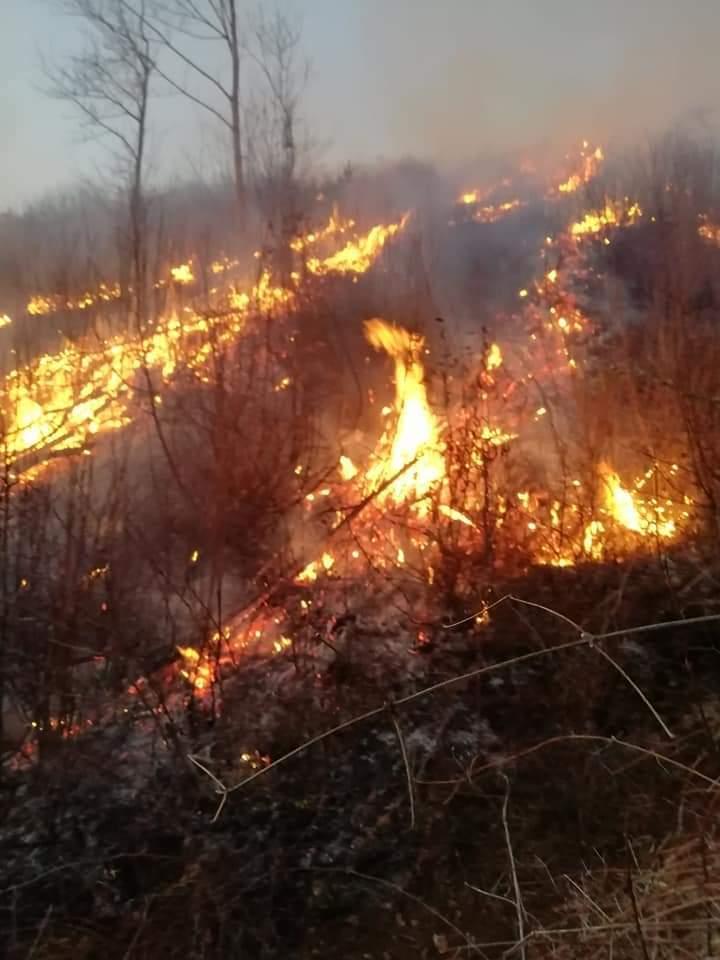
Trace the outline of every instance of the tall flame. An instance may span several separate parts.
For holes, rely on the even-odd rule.
[[[397,502],[423,497],[434,484],[444,476],[445,466],[438,440],[438,423],[429,406],[424,378],[425,374],[421,356],[425,340],[400,327],[394,327],[380,319],[372,319],[365,323],[366,338],[372,346],[387,353],[395,362],[395,429],[391,436],[386,432],[381,439],[375,463],[368,472],[369,481],[375,485],[403,471],[385,493]]]

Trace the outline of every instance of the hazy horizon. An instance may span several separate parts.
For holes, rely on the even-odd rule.
[[[303,50],[313,67],[301,108],[319,161],[331,165],[411,156],[453,166],[487,155],[534,144],[565,146],[570,140],[642,137],[689,114],[712,128],[716,120],[714,102],[720,92],[715,49],[720,31],[720,5],[707,0],[688,0],[682,7],[671,0],[608,0],[599,6],[587,0],[511,0],[451,0],[441,5],[429,0],[278,0],[278,9],[302,20]],[[4,28],[0,36],[0,126],[4,141],[0,156],[0,209],[19,209],[43,195],[109,173],[107,153],[100,143],[84,141],[76,111],[46,96],[42,57],[58,62],[81,43],[80,25],[48,0],[5,0]],[[152,101],[150,168],[163,177],[215,172],[224,160],[216,128],[207,118],[166,94]]]

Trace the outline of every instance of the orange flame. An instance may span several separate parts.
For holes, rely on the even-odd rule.
[[[579,159],[579,168],[564,181],[558,185],[557,190],[561,193],[574,193],[582,186],[590,181],[597,173],[604,159],[604,155],[601,147],[597,147],[594,151],[590,152],[588,142],[584,140]]]
[[[438,427],[436,419],[429,406],[424,379],[424,368],[420,358],[425,339],[402,328],[392,326],[380,319],[366,321],[365,328],[366,336],[371,345],[386,352],[395,362],[395,428],[392,435],[385,431],[375,454],[375,462],[368,472],[368,479],[374,486],[396,473],[403,471],[384,493],[398,503],[414,497],[422,498],[436,482],[444,476],[445,466],[438,440]]]
[[[324,275],[331,272],[340,273],[353,273],[357,274],[366,272],[380,254],[387,241],[404,229],[409,215],[406,214],[400,221],[387,225],[379,224],[371,228],[369,232],[353,241],[349,241],[341,250],[323,259],[316,257],[308,258],[307,267],[310,272],[317,275]]]

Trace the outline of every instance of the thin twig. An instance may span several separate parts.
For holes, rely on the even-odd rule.
[[[635,892],[631,868],[628,868],[628,891],[632,905],[635,927],[639,937],[641,945],[644,960],[650,960],[650,956],[642,927],[639,909]]]
[[[507,594],[492,603],[488,605],[484,605],[482,609],[469,616],[450,624],[444,625],[444,629],[450,629],[462,625],[488,613],[492,609],[508,601],[541,610],[549,614],[573,627],[582,636],[585,632],[581,626],[571,619],[563,614],[551,608],[538,603],[519,598],[511,594]]]
[[[611,664],[614,668],[633,689],[648,708],[670,740],[675,738],[673,734],[656,709],[645,694],[619,663],[618,663],[599,645],[593,643],[593,648],[607,661]]]
[[[563,614],[543,605],[521,599],[509,594],[479,612],[484,613],[504,602],[510,601],[543,610],[573,627],[580,634],[576,639],[550,647],[532,651],[443,680],[394,701],[394,707],[403,706],[453,684],[488,674],[521,663],[550,654],[573,649],[583,646],[593,646],[599,641],[632,634],[720,620],[720,614],[645,625],[597,635],[584,631],[582,627]],[[354,717],[318,734],[250,775],[231,787],[224,786],[216,777],[205,770],[215,783],[217,791],[221,794],[221,801],[212,821],[217,821],[229,795],[314,745],[340,732],[380,715],[387,708],[384,704]],[[577,735],[553,738],[525,752],[529,753],[547,744],[565,739],[594,739],[604,742],[615,742],[690,772],[704,780],[713,787],[718,786],[718,782],[679,762],[658,753],[618,739]],[[671,738],[671,733],[647,699],[629,677],[624,674],[628,681],[643,699]],[[447,626],[446,629],[465,622],[479,615],[475,615]],[[506,761],[497,761],[497,766],[502,765]]]
[[[611,919],[608,915],[589,895],[574,879],[567,874],[564,874],[564,879],[579,893],[606,922],[611,922]]]
[[[639,633],[645,633],[663,630],[678,626],[696,625],[701,623],[716,622],[720,620],[720,614],[711,614],[701,616],[677,620],[667,621],[611,631],[601,634],[595,635],[594,640],[604,640],[627,636]]]
[[[497,900],[508,904],[514,908],[516,907],[515,901],[507,897],[480,888],[466,881],[465,886],[483,896]]]
[[[389,880],[360,872],[349,868],[335,868],[309,867],[299,869],[311,872],[345,875],[378,884],[399,894],[415,903],[431,914],[462,938],[469,950],[482,956],[482,952],[477,945],[472,942],[464,932],[447,917],[435,908],[418,897]]]
[[[390,715],[399,743],[406,774],[410,809],[410,826],[412,831],[415,827],[416,823],[415,798],[413,779],[405,741],[397,716],[390,704]]]
[[[26,960],[32,960],[32,959],[50,920],[53,910],[53,904],[50,904],[47,909],[39,926]]]
[[[518,942],[520,946],[521,957],[526,960],[525,933],[524,923],[525,919],[525,913],[517,874],[516,865],[508,821],[508,810],[510,794],[510,782],[506,775],[502,774],[505,785],[505,792],[502,810],[502,820],[515,898],[515,905],[517,924]]]
[[[470,777],[508,765],[558,743],[577,742],[593,742],[608,745],[618,745],[679,769],[696,777],[708,784],[708,789],[720,787],[720,779],[714,779],[687,765],[666,755],[623,739],[591,734],[566,734],[547,738],[527,748],[489,762],[477,768],[471,766]],[[425,785],[446,786],[467,782],[468,776],[444,780],[417,780]]]

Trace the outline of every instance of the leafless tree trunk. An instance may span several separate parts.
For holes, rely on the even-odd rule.
[[[301,95],[307,79],[308,63],[300,55],[300,27],[277,11],[267,17],[260,8],[248,31],[246,54],[254,66],[261,82],[252,105],[253,128],[249,144],[255,169],[261,207],[276,233],[281,257],[289,257],[289,242],[297,233],[300,217],[297,185],[299,105]],[[289,272],[292,264],[287,262],[275,264],[281,276]]]
[[[158,69],[158,73],[170,87],[207,112],[222,124],[230,135],[235,199],[238,221],[242,225],[245,215],[245,180],[241,88],[242,47],[238,4],[237,0],[156,0],[153,6],[153,15],[148,22],[153,38],[169,55],[169,63]],[[198,40],[221,44],[226,56],[225,77],[218,77],[198,61]],[[140,0],[118,0],[133,17],[140,14]],[[219,106],[213,100],[219,96]],[[186,76],[180,76],[184,69]]]
[[[148,0],[139,0],[132,10],[123,0],[62,0],[64,9],[71,15],[82,19],[90,29],[86,50],[59,67],[46,67],[52,94],[75,105],[82,114],[90,135],[108,137],[118,150],[128,185],[129,245],[133,310],[135,322],[141,327],[146,321],[147,283],[147,258],[146,254],[147,210],[144,187],[147,146],[147,124],[151,81],[155,68],[147,8]]]

